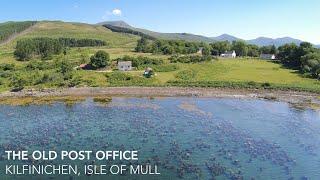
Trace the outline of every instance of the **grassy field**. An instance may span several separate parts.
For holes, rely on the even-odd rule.
[[[235,60],[225,59],[221,60],[199,64],[177,64],[179,68],[178,70],[171,72],[158,72],[156,73],[154,85],[165,86],[169,80],[170,81],[178,80],[177,75],[180,71],[191,70],[195,72],[195,77],[188,80],[193,81],[206,81],[233,82],[245,83],[245,82],[268,83],[272,84],[278,87],[291,87],[299,89],[308,89],[312,91],[320,91],[320,82],[317,80],[303,77],[293,70],[286,69],[275,63],[262,60],[253,60],[237,59]],[[104,73],[91,71],[79,71],[84,79],[95,81],[97,86],[109,86]],[[143,71],[133,71],[127,73],[135,76],[142,76]]]
[[[74,74],[75,78],[80,82],[78,86],[104,87],[111,86],[139,85],[142,86],[167,86],[176,85],[187,86],[191,85],[209,87],[223,86],[228,83],[235,83],[241,87],[242,83],[251,85],[255,83],[265,84],[269,84],[271,88],[277,88],[288,87],[293,89],[320,92],[320,81],[304,77],[297,72],[282,67],[277,63],[256,59],[244,59],[238,58],[236,59],[222,59],[204,63],[194,64],[176,64],[177,70],[169,72],[156,72],[155,78],[147,79],[142,76],[143,71],[138,71],[126,72],[126,79],[130,79],[119,83],[110,80],[110,73],[103,72],[78,70]],[[13,56],[14,47],[18,39],[32,37],[58,37],[85,38],[100,39],[107,42],[108,46],[98,47],[72,48],[68,50],[66,56],[60,55],[54,56],[53,60],[46,61],[46,63],[51,63],[55,60],[60,59],[65,59],[71,62],[75,66],[84,63],[88,63],[91,55],[100,50],[104,50],[110,54],[111,59],[115,59],[126,55],[133,56],[145,56],[164,59],[167,64],[169,56],[144,53],[136,53],[133,50],[139,37],[126,34],[112,32],[104,27],[78,23],[50,22],[39,22],[27,33],[17,37],[16,39],[0,47],[0,64],[7,63],[15,64],[17,69],[25,67],[28,62],[21,62],[16,60]],[[37,77],[43,73],[52,74],[53,70],[43,70],[43,72],[33,71],[23,71],[22,73],[30,78]],[[0,91],[9,90],[9,79],[5,77],[0,77]],[[48,82],[48,83],[32,85],[32,88],[57,87],[55,83]],[[188,78],[185,79],[178,79],[182,74]],[[173,81],[179,82],[177,84],[169,83]],[[192,77],[187,76],[191,71]],[[199,82],[198,84],[193,82]]]
[[[246,82],[269,83],[273,84],[277,86],[288,87],[298,87],[310,89],[315,90],[320,90],[320,82],[317,80],[304,77],[300,74],[294,70],[284,68],[279,64],[273,62],[262,60],[235,59],[237,60],[220,60],[210,63],[202,64],[180,65],[182,69],[191,69],[196,71],[196,76],[193,81],[216,81],[239,82]]]

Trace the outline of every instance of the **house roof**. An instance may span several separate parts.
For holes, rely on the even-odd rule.
[[[231,51],[227,51],[221,54],[226,54],[224,55],[229,54],[230,54],[230,55],[236,52],[233,50]]]
[[[86,64],[81,64],[80,63],[79,68],[84,68],[88,65]]]
[[[132,61],[118,61],[118,65],[123,66],[131,66],[132,65]]]

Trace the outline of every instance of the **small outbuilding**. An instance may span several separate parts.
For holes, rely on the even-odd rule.
[[[118,61],[118,70],[123,71],[131,71],[132,69],[132,61]]]
[[[91,65],[89,64],[80,64],[79,66],[75,67],[75,69],[80,70],[87,70],[91,68]]]
[[[260,57],[261,59],[270,60],[275,60],[276,58],[274,54],[261,54]]]
[[[154,74],[154,72],[152,68],[148,67],[147,68],[146,67],[143,75],[148,78],[152,77]]]
[[[228,58],[236,58],[236,53],[233,49],[233,51],[227,51],[224,53],[220,54],[221,57]]]

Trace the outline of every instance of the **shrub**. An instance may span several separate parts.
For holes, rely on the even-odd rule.
[[[48,63],[44,62],[45,61],[34,60],[32,61],[31,61],[25,66],[26,70],[44,70],[49,69]]]
[[[20,91],[25,88],[24,87],[26,84],[26,80],[22,78],[21,74],[17,73],[13,75],[10,79],[10,83],[11,91],[17,92],[15,91]]]
[[[61,61],[56,62],[57,72],[61,73],[63,77],[64,80],[67,80],[72,78],[73,73],[73,69],[72,65],[69,61],[63,60],[59,60]]]
[[[50,75],[48,73],[45,73],[41,74],[39,77],[38,75],[38,79],[36,79],[35,85],[39,84],[43,84],[49,82],[50,82]]]
[[[108,53],[104,51],[100,51],[102,50],[99,51],[94,54],[96,55],[93,55],[90,59],[90,65],[94,68],[96,69],[105,67],[107,66],[109,61],[110,61],[110,57]]]
[[[10,71],[15,69],[15,65],[14,64],[10,64],[4,63],[5,64],[0,64],[0,70],[5,71]]]
[[[74,87],[80,84],[81,84],[81,78],[78,76],[76,76],[71,79],[70,80],[68,84],[68,87]]]
[[[196,55],[190,56],[180,56],[174,55],[176,56],[171,56],[169,59],[171,63],[196,63],[210,61],[212,60],[212,57],[210,56],[200,56]]]
[[[135,57],[131,56],[125,56],[121,58],[116,59],[118,60],[116,61],[132,61],[132,66],[137,68],[139,69],[152,66],[155,65],[160,65],[164,64],[164,60],[162,59],[153,58],[142,56]]]
[[[123,72],[121,72],[117,71],[119,72],[114,72],[106,74],[107,80],[110,85],[115,86],[133,86],[131,85],[140,86],[149,86],[153,84],[153,79],[151,78],[146,78],[138,76],[134,76]]]

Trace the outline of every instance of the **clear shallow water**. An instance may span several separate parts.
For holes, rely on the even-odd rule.
[[[96,176],[88,179],[127,179],[127,178],[142,179],[242,179],[320,179],[320,112],[311,110],[301,110],[290,107],[287,103],[257,100],[248,100],[201,98],[158,98],[154,99],[142,98],[122,98],[116,97],[107,105],[102,105],[94,102],[89,98],[84,102],[69,106],[59,103],[51,105],[25,106],[0,106],[0,155],[4,156],[4,150],[10,149],[19,150],[96,150],[139,150],[139,164],[157,164],[161,175],[157,176]],[[87,179],[89,177],[65,177],[50,177],[50,179]],[[8,177],[1,174],[3,179],[27,179],[24,177]],[[0,164],[1,170],[7,162],[5,159],[1,157]],[[113,162],[113,164],[125,164],[128,162]]]

